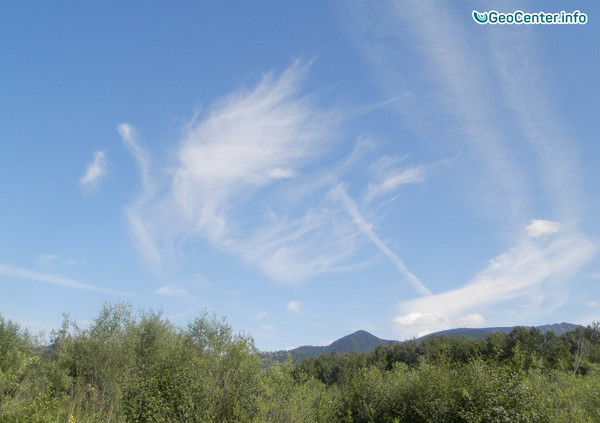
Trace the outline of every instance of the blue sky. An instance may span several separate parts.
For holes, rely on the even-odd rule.
[[[308,344],[324,344],[361,328],[380,337],[399,340],[451,327],[533,325],[565,321],[586,324],[598,319],[600,309],[599,212],[600,56],[598,50],[600,5],[587,2],[530,1],[526,2],[311,2],[107,2],[22,2],[0,6],[0,47],[0,313],[36,332],[58,329],[64,311],[85,328],[105,302],[129,301],[135,308],[160,309],[173,323],[183,326],[205,309],[224,315],[235,330],[251,333],[260,349],[272,350]],[[471,16],[473,11],[584,12],[589,17],[586,25],[478,25]]]

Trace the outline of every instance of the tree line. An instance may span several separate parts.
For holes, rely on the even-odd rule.
[[[61,328],[52,333],[49,345],[16,324],[0,317],[0,422],[392,422],[561,422],[600,421],[600,325],[596,322],[558,337],[550,332],[543,334],[535,328],[516,328],[506,335],[496,331],[483,340],[437,336],[382,345],[370,353],[327,354],[295,364],[290,361],[279,363],[260,354],[249,335],[235,332],[225,320],[205,312],[182,328],[175,327],[158,311],[135,312],[127,304],[106,304],[87,328],[81,328],[65,314]]]

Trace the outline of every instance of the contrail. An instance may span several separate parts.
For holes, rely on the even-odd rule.
[[[342,183],[332,190],[332,193],[338,197],[356,225],[396,266],[399,271],[405,275],[409,282],[417,292],[425,296],[433,295],[418,278],[407,268],[405,264],[381,239],[372,229],[372,225],[367,222],[361,214],[356,204],[348,195]]]

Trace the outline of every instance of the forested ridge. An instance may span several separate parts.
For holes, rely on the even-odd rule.
[[[150,311],[133,312],[131,306],[124,304],[106,304],[88,328],[80,328],[65,315],[62,327],[51,334],[50,344],[0,316],[0,422],[406,422],[600,422],[600,324],[594,322],[559,336],[533,328],[516,327],[509,333],[493,332],[485,339],[432,336],[419,340],[382,344],[370,353],[329,353],[294,364],[289,359],[282,363],[260,354],[249,335],[234,332],[225,320],[204,312],[184,328],[175,327],[160,312]]]
[[[295,348],[288,350],[281,350],[267,353],[263,353],[263,357],[268,357],[281,363],[290,357],[293,363],[299,363],[307,359],[319,356],[323,354],[329,354],[335,350],[339,353],[356,352],[372,352],[377,346],[391,342],[391,341],[381,339],[363,330],[360,330],[337,340],[326,346],[312,346],[308,345]]]

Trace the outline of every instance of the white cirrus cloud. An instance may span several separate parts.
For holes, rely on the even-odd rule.
[[[376,245],[379,250],[390,260],[419,294],[427,296],[432,294],[429,290],[408,268],[402,259],[389,248],[385,243],[375,232],[371,223],[366,220],[360,211],[357,204],[348,194],[343,184],[340,184],[331,191],[334,198],[340,201],[360,231],[366,235],[371,242]]]
[[[51,284],[68,288],[121,296],[136,296],[132,294],[85,283],[77,280],[55,274],[43,273],[21,268],[6,264],[0,264],[0,274],[8,277],[34,281]]]
[[[97,188],[100,182],[107,174],[107,168],[108,162],[104,151],[99,150],[93,153],[93,160],[87,165],[86,170],[79,180],[79,186],[86,190],[91,190]]]
[[[411,167],[413,168],[395,169],[390,171],[378,182],[369,184],[366,192],[365,200],[369,202],[376,198],[393,191],[403,185],[424,182],[424,173],[422,167]]]
[[[496,257],[469,283],[461,287],[437,294],[403,302],[400,307],[403,313],[392,320],[404,336],[413,336],[425,330],[432,331],[465,325],[481,325],[485,320],[485,316],[480,313],[492,306],[518,298],[532,298],[535,303],[542,303],[546,295],[542,288],[547,281],[558,278],[567,279],[576,272],[596,254],[596,246],[579,232],[557,237],[549,242],[539,242],[531,239],[525,240],[505,253]]]
[[[466,284],[434,295],[403,302],[394,322],[402,333],[409,335],[464,324],[477,325],[485,320],[493,305],[502,304],[505,314],[522,315],[524,301],[539,317],[569,296],[552,293],[567,287],[574,276],[594,257],[597,246],[577,228],[585,205],[575,144],[561,126],[561,115],[555,111],[539,66],[535,62],[535,45],[525,28],[490,33],[488,38],[473,39],[461,25],[462,20],[454,9],[438,2],[424,0],[411,2],[384,2],[375,7],[358,1],[350,8],[351,34],[371,65],[383,92],[394,92],[419,89],[420,96],[408,96],[405,101],[411,106],[399,108],[408,122],[417,122],[416,127],[426,133],[434,113],[453,122],[464,134],[454,141],[459,153],[470,165],[463,169],[467,190],[477,203],[487,205],[491,215],[503,223],[502,233],[518,234],[513,246],[495,258]],[[523,231],[522,223],[537,205],[534,190],[543,186],[546,201],[543,206],[561,221],[533,220]],[[396,55],[398,42],[413,48],[413,53]],[[439,21],[439,13],[456,18]],[[440,148],[450,145],[445,138],[440,138]],[[409,72],[416,67],[423,71],[418,73]]]
[[[184,246],[200,241],[234,255],[276,280],[291,283],[342,268],[355,249],[356,228],[338,203],[331,201],[329,191],[335,180],[335,174],[310,173],[305,168],[313,165],[334,143],[339,114],[317,106],[314,96],[298,94],[309,65],[296,62],[279,76],[269,72],[253,89],[237,91],[216,102],[203,117],[197,116],[183,128],[183,134],[172,154],[173,162],[166,165],[164,170],[156,170],[150,156],[141,146],[135,128],[126,122],[117,126],[124,144],[138,163],[142,177],[143,191],[126,209],[132,233],[139,248],[148,262],[161,266],[181,257]]]
[[[300,166],[316,156],[327,143],[326,138],[330,136],[331,114],[315,108],[307,98],[298,97],[296,93],[300,82],[308,68],[297,63],[288,69],[277,79],[270,73],[251,91],[231,94],[217,104],[205,120],[191,125],[184,137],[176,154],[177,162],[172,179],[172,198],[182,218],[194,224],[197,233],[217,243],[228,236],[229,211],[242,199],[264,187],[280,180],[292,178]]]
[[[151,159],[145,149],[141,147],[134,127],[128,123],[122,123],[117,126],[117,131],[121,135],[124,146],[128,150],[135,160],[138,166],[142,181],[143,191],[134,202],[126,207],[126,214],[129,220],[131,230],[137,245],[148,262],[160,267],[163,260],[149,227],[150,225],[142,215],[142,211],[152,207],[150,203],[158,186],[153,177],[153,164]]]

